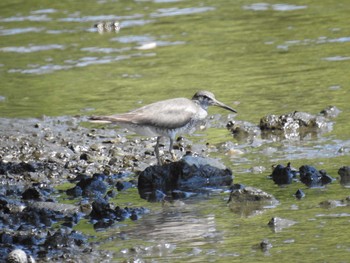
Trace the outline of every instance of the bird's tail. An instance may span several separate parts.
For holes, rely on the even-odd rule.
[[[89,118],[89,122],[93,123],[97,123],[106,124],[114,122],[109,118],[111,117],[105,116],[92,116]]]

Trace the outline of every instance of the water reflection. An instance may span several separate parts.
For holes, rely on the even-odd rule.
[[[163,212],[152,216],[145,217],[130,234],[130,236],[137,235],[133,237],[143,236],[147,240],[161,241],[165,240],[170,243],[187,242],[191,243],[195,246],[201,246],[211,241],[216,241],[222,238],[217,229],[215,215],[213,214],[199,215],[197,208],[191,205],[183,204],[183,205],[164,208]]]
[[[40,45],[34,46],[36,45],[30,45],[26,47],[25,46],[13,47],[15,46],[10,47],[6,47],[0,48],[0,51],[7,52],[26,53],[42,51],[51,50],[57,49],[62,50],[65,48],[63,45],[53,44],[49,45]]]
[[[296,10],[305,9],[308,7],[304,5],[297,6],[299,5],[285,4],[278,4],[260,3],[255,3],[250,5],[245,5],[244,4],[243,9],[247,10],[258,11],[274,10],[275,11],[292,11]]]
[[[0,29],[0,35],[2,36],[6,36],[18,34],[29,33],[36,33],[41,32],[45,29],[43,28],[32,27],[29,27],[25,28],[20,28],[4,29]]]
[[[84,67],[92,65],[112,63],[112,62],[119,61],[136,57],[147,57],[156,55],[153,53],[141,54],[143,53],[135,53],[137,54],[126,55],[122,55],[114,57],[115,56],[92,57],[83,57],[76,60],[66,60],[64,65],[51,64],[41,65],[31,65],[31,68],[27,69],[11,69],[7,72],[11,73],[34,74],[44,74],[51,73],[55,71],[63,70],[67,70],[76,67]]]
[[[150,16],[153,17],[162,17],[171,16],[186,15],[190,14],[201,13],[211,11],[216,9],[213,7],[197,7],[183,8],[179,8],[175,7],[173,8],[166,8],[158,9],[158,12],[156,13],[151,13]]]
[[[16,16],[0,19],[0,22],[18,22],[29,21],[40,22],[44,22],[51,21],[52,19],[48,17],[48,16],[44,14],[45,15],[38,15],[20,16]]]
[[[78,14],[69,14],[68,17],[66,17],[58,19],[58,21],[63,22],[90,22],[109,21],[115,20],[122,21],[132,19],[141,18],[145,16],[142,14],[137,14],[125,16],[109,15],[100,15],[86,16],[82,16],[82,17]]]

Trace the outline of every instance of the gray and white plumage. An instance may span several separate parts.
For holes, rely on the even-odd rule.
[[[234,109],[216,100],[214,94],[208,91],[198,91],[191,99],[183,98],[177,98],[160,101],[139,108],[127,113],[104,116],[92,116],[90,119],[91,122],[104,123],[114,123],[144,136],[157,137],[157,143],[155,147],[155,152],[157,157],[158,163],[160,163],[159,152],[159,141],[162,136],[170,138],[170,146],[169,151],[172,152],[173,142],[177,134],[191,133],[195,130],[196,126],[202,122],[206,118],[208,114],[207,112],[208,106],[217,106],[233,112],[237,112]]]

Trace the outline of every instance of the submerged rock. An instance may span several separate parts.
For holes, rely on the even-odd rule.
[[[268,132],[274,132],[278,134],[283,135],[288,138],[293,137],[304,137],[307,133],[318,132],[329,132],[332,128],[332,123],[323,115],[313,115],[309,113],[296,111],[291,113],[280,115],[268,115],[262,118],[261,118],[259,126],[262,131],[264,136],[269,136]]]
[[[228,201],[228,203],[233,202],[238,202],[242,203],[247,202],[255,202],[264,201],[275,202],[277,201],[274,196],[265,192],[260,189],[252,187],[246,186],[248,187],[242,186],[241,187],[237,187],[231,191],[230,197]]]
[[[259,136],[263,139],[295,139],[302,138],[309,134],[316,134],[332,131],[333,124],[330,118],[335,118],[341,111],[334,106],[329,106],[316,115],[305,112],[294,111],[290,113],[279,115],[272,114],[262,117],[259,124],[257,125],[244,121],[229,121],[226,126],[231,132],[234,137],[239,140],[252,140]]]
[[[168,197],[173,196],[180,196],[177,191],[188,191],[197,192],[204,187],[212,187],[227,186],[231,184],[233,180],[233,176],[231,170],[214,160],[209,158],[186,156],[179,161],[167,164],[160,166],[161,165],[150,166],[140,173],[138,181],[138,190],[141,198],[151,201],[159,201],[156,196],[162,196],[158,193],[161,192]],[[174,190],[178,194],[173,195]]]
[[[230,208],[233,212],[242,216],[247,217],[257,215],[263,213],[267,208],[271,208],[277,206],[278,202],[274,196],[261,190],[257,188],[241,185],[242,184],[235,184],[232,188],[228,202]]]
[[[320,114],[326,117],[330,118],[334,118],[338,116],[341,112],[336,106],[329,106],[325,108],[326,109],[321,110]]]
[[[251,123],[244,121],[229,121],[226,126],[229,131],[230,129],[230,131],[235,138],[240,139],[250,138],[261,135],[261,131],[258,125],[255,125]]]

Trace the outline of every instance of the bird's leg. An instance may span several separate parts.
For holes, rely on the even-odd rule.
[[[157,159],[158,165],[161,165],[162,164],[159,153],[159,145],[161,137],[159,135],[157,138],[157,142],[155,146],[155,154]]]
[[[174,162],[175,161],[176,161],[177,158],[173,149],[173,140],[175,139],[171,138],[170,137],[170,142],[169,151]]]

